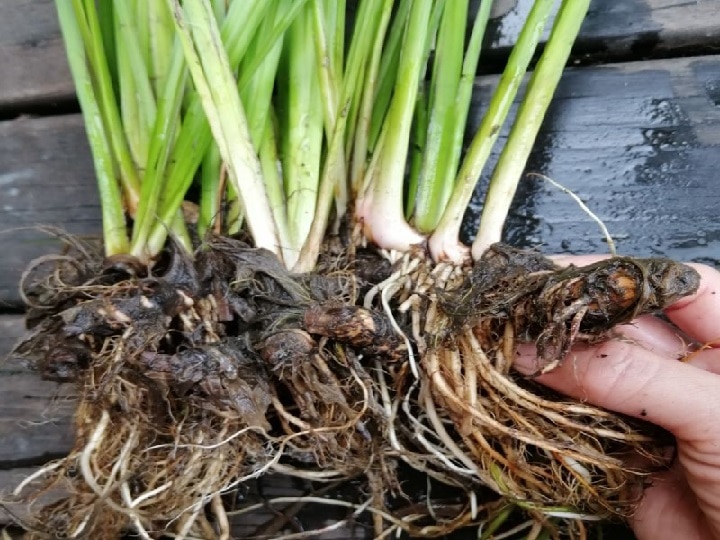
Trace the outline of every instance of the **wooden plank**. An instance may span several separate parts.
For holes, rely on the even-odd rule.
[[[71,399],[71,386],[43,381],[35,374],[29,372],[24,366],[5,360],[0,365],[0,395],[2,395],[3,411],[0,421],[0,470],[20,466],[39,465],[53,457],[61,456],[69,450],[72,444],[71,419],[74,403]],[[13,343],[23,334],[24,328],[22,316],[0,316],[0,359],[4,359]]]
[[[59,243],[49,235],[36,229],[42,225],[52,225],[79,235],[99,235],[101,230],[99,206],[92,164],[81,116],[77,115],[41,118],[20,118],[12,121],[0,122],[0,254],[0,308],[19,305],[18,283],[22,271],[32,259],[45,254],[58,251]]]
[[[575,48],[576,52],[593,57],[594,61],[600,60],[635,59],[688,52],[705,51],[709,53],[720,44],[720,0],[689,1],[685,0],[594,0],[591,4]],[[496,17],[491,22],[488,35],[492,48],[506,49],[515,42],[523,21],[533,5],[533,0],[499,0],[494,7]]]
[[[49,504],[61,498],[63,493],[58,490],[53,490],[41,496],[33,507],[28,507],[28,505],[11,502],[4,503],[0,510],[0,524],[4,525],[14,523],[27,521],[31,514],[32,508],[37,508],[44,504]],[[18,468],[9,470],[0,470],[0,494],[5,496],[5,499],[10,499],[9,495],[20,483],[38,470],[37,468]]]
[[[606,60],[641,56],[666,55],[674,51],[710,52],[720,44],[720,0],[689,1],[685,0],[594,0],[577,45],[577,51]],[[0,2],[0,78],[0,109],[21,109],[25,106],[73,99],[74,93],[52,0],[12,0]],[[524,17],[532,5],[532,0],[496,0],[495,16],[488,31],[488,47],[503,51],[515,40]]]
[[[18,107],[38,102],[50,102],[72,98],[74,91],[58,24],[53,0],[10,0],[0,2],[0,93],[0,108],[11,107]]]
[[[720,167],[720,56],[620,64],[606,67],[569,70],[564,77],[543,125],[527,170],[548,175],[577,193],[606,224],[624,254],[664,255],[683,260],[693,260],[717,265],[720,258],[720,223],[717,219],[720,197],[717,187],[717,171]],[[597,226],[569,197],[541,180],[527,179],[521,183],[506,231],[506,239],[513,244],[538,246],[549,252],[591,253],[608,251]],[[474,230],[481,199],[477,196],[466,224],[466,231]],[[486,79],[478,99],[487,103],[488,83]]]

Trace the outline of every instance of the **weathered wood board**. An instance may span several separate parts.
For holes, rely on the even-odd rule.
[[[22,366],[6,361],[6,356],[12,346],[24,331],[23,317],[19,315],[0,315],[0,393],[2,397],[0,409],[0,496],[5,497],[26,477],[52,458],[59,457],[68,452],[72,444],[71,420],[74,403],[71,398],[71,387],[59,385],[41,380]],[[10,523],[11,515],[22,518],[28,513],[24,505],[8,504],[4,511],[0,510],[0,524]]]
[[[54,457],[60,456],[67,452],[73,443],[70,424],[74,404],[71,393],[72,389],[71,385],[62,385],[40,380],[38,376],[29,372],[26,368],[16,363],[4,360],[15,340],[23,334],[24,329],[22,316],[0,315],[0,392],[2,396],[0,420],[0,470],[39,465]]]
[[[720,0],[594,0],[591,4],[575,48],[575,53],[588,55],[595,60],[609,61],[625,58],[640,59],[644,57],[674,56],[699,51],[712,51],[720,41]],[[490,24],[489,40],[492,47],[498,49],[509,48],[515,41],[525,17],[533,5],[533,0],[497,0],[494,8],[496,16]]]
[[[681,51],[686,52],[711,51],[720,44],[720,0],[594,0],[578,41],[577,52],[608,61],[616,57],[666,55]],[[3,0],[0,6],[0,110],[23,109],[41,104],[63,103],[73,99],[74,93],[56,16],[53,0]],[[532,0],[496,0],[495,13],[487,37],[486,49],[504,50],[513,42],[519,32],[522,20],[532,4]]]
[[[665,255],[685,260],[716,261],[720,256],[720,221],[716,220],[720,194],[716,187],[716,173],[720,168],[720,55],[571,69],[566,72],[540,134],[527,171],[546,174],[577,192],[608,225],[623,253]],[[32,258],[57,248],[57,242],[47,235],[31,228],[39,224],[55,225],[80,234],[98,234],[101,226],[93,172],[79,115],[0,122],[0,305],[19,306],[17,286],[22,270]],[[569,197],[539,179],[527,179],[521,184],[505,236],[513,244],[544,246],[547,251],[594,252],[607,250],[597,227]],[[478,119],[496,77],[481,78],[473,113]],[[469,211],[464,234],[471,237],[481,200],[478,196]]]
[[[0,4],[0,75],[0,110],[12,107],[22,107],[40,102],[55,102],[70,99],[74,94],[72,82],[59,29],[53,0],[2,0]]]
[[[38,230],[38,226],[51,225],[79,235],[97,235],[102,231],[97,191],[95,186],[94,172],[83,125],[80,114],[37,118],[21,118],[0,123],[0,311],[19,302],[18,283],[23,270],[32,259],[59,250],[59,242],[49,234]]]
[[[717,189],[717,172],[720,168],[720,56],[619,64],[598,68],[569,70],[564,77],[545,120],[526,171],[547,175],[577,193],[603,221],[615,239],[621,253],[656,256],[662,255],[718,265],[720,258],[720,193]],[[506,240],[513,244],[539,246],[547,252],[591,253],[608,251],[599,228],[567,195],[538,178],[526,177],[519,187],[506,230]],[[474,230],[481,199],[479,190],[466,225],[466,231]],[[482,84],[478,99],[489,92],[487,81]]]

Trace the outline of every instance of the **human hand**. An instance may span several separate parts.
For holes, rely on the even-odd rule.
[[[676,329],[656,317],[646,316],[619,328],[626,340],[610,340],[594,346],[575,347],[557,369],[536,378],[537,381],[565,394],[611,410],[649,421],[668,430],[677,439],[677,459],[671,470],[653,475],[631,524],[638,539],[676,538],[686,540],[720,540],[720,273],[705,265],[693,265],[701,276],[700,288],[694,295],[682,299],[664,311],[667,317],[691,339],[708,346],[688,356],[685,362],[677,361],[687,354],[686,345]],[[536,373],[538,369],[534,346],[521,346],[515,361],[516,370],[526,374]],[[557,262],[582,265],[597,261],[599,257],[572,257]]]

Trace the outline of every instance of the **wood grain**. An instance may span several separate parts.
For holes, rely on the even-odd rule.
[[[644,57],[679,55],[689,52],[712,51],[720,42],[720,0],[592,0],[574,51],[590,56],[595,60],[615,61],[619,58],[640,59]],[[533,4],[533,0],[500,0],[495,7],[497,17],[491,21],[489,39],[493,49],[508,49],[516,39],[523,21]]]
[[[75,95],[67,63],[53,0],[3,0],[0,4],[0,82],[0,108],[21,107],[40,102],[49,102],[66,100]]]
[[[579,195],[607,226],[617,243],[621,254],[663,256],[720,265],[720,223],[717,218],[720,205],[720,193],[717,189],[717,172],[720,168],[720,56],[619,64],[611,66],[570,70],[565,74],[545,120],[526,171],[544,174],[563,184]],[[526,177],[520,184],[506,229],[506,240],[514,245],[539,247],[549,253],[587,253],[608,252],[597,225],[568,196],[538,178]],[[465,223],[468,236],[476,229],[482,189],[478,191]],[[479,106],[486,102],[491,84],[486,78],[476,96]]]
[[[0,470],[41,464],[54,457],[61,456],[69,450],[72,444],[71,418],[74,407],[71,386],[42,381],[36,374],[30,373],[23,365],[5,359],[0,365],[0,394],[2,398],[2,415],[0,415]],[[22,316],[0,316],[0,359],[4,359],[16,339],[22,335],[24,327]]]
[[[92,162],[86,140],[82,119],[79,115],[36,118],[21,118],[0,123],[0,309],[19,305],[18,283],[23,270],[32,259],[59,250],[60,243],[49,234],[38,230],[39,226],[52,225],[78,235],[99,235],[101,230],[100,212]]]

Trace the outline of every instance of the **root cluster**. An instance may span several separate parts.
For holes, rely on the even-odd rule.
[[[13,496],[29,503],[51,488],[62,487],[65,497],[38,510],[35,521],[24,524],[34,538],[115,538],[128,531],[145,538],[231,538],[227,504],[237,490],[252,479],[274,471],[321,484],[352,479],[365,497],[352,503],[353,519],[366,510],[378,537],[401,529],[412,535],[437,536],[468,525],[496,520],[513,503],[527,518],[508,521],[508,529],[580,533],[583,520],[631,514],[645,473],[625,466],[627,455],[640,455],[658,466],[664,465],[657,438],[639,424],[594,407],[560,398],[510,370],[517,341],[537,343],[541,372],[552,368],[576,340],[600,340],[611,327],[663,306],[697,287],[697,278],[688,267],[661,260],[616,259],[590,267],[561,270],[539,255],[496,246],[471,269],[431,264],[421,252],[394,258],[368,251],[328,253],[315,274],[291,275],[268,253],[233,239],[209,239],[192,259],[174,249],[150,271],[129,258],[104,261],[94,249],[71,239],[71,255],[39,261],[22,284],[33,330],[13,351],[47,379],[76,382],[79,396],[75,449],[18,486]],[[404,475],[407,469],[423,472],[444,490],[411,490]],[[562,527],[552,517],[566,518]]]

